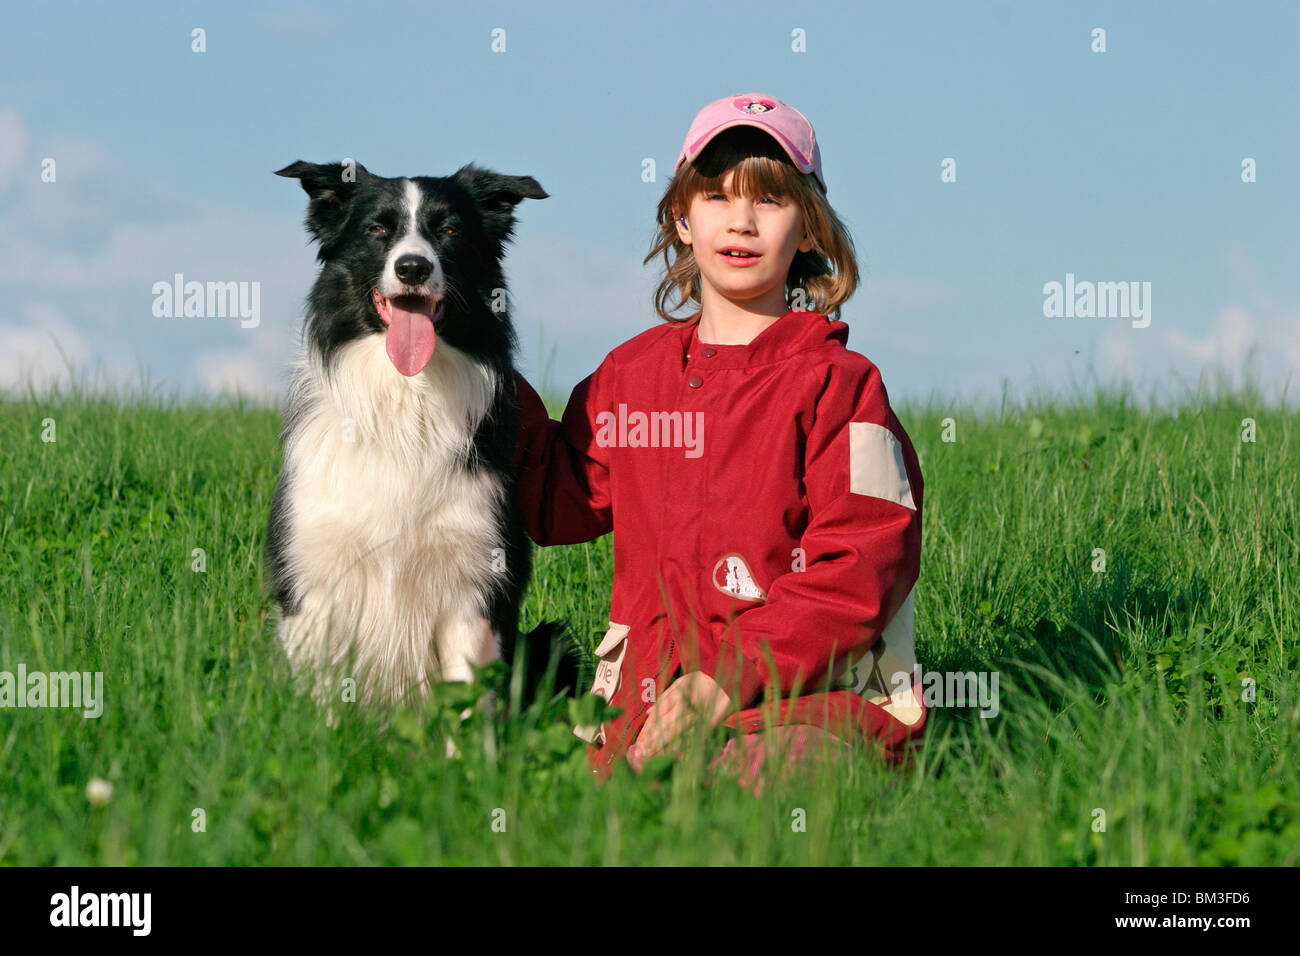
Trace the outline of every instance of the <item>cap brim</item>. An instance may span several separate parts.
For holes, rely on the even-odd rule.
[[[679,167],[682,161],[694,161],[709,143],[719,134],[727,129],[744,126],[760,129],[777,141],[797,168],[803,173],[815,172],[811,162],[803,159],[799,151],[783,134],[767,125],[744,119],[737,119],[719,125],[697,140],[694,146],[683,153],[679,158],[677,165]]]

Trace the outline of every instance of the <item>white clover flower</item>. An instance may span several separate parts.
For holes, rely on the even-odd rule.
[[[91,778],[86,787],[86,798],[93,806],[102,807],[109,803],[113,795],[113,787],[111,783],[101,778]]]

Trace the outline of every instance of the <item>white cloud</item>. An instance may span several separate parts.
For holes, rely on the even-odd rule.
[[[197,354],[194,358],[193,365],[198,382],[204,390],[217,394],[233,395],[239,393],[260,401],[270,402],[276,398],[279,388],[274,371],[269,368],[266,360],[250,352],[215,350]]]
[[[42,246],[32,241],[20,242],[14,237],[0,246],[6,254],[0,258],[0,281],[41,284],[58,287],[131,282],[139,285],[141,298],[147,304],[153,299],[148,290],[155,281],[171,282],[175,272],[199,281],[241,281],[265,278],[270,272],[297,264],[300,275],[309,257],[303,254],[301,229],[296,222],[255,216],[236,210],[205,210],[183,221],[159,224],[125,223],[111,227],[96,249],[81,254]]]
[[[1176,378],[1190,387],[1208,373],[1224,374],[1228,383],[1257,386],[1264,395],[1279,397],[1289,375],[1292,381],[1288,404],[1296,402],[1296,384],[1300,377],[1300,306],[1280,307],[1271,301],[1252,309],[1237,302],[1221,308],[1208,332],[1200,336],[1175,327],[1132,329],[1126,325],[1111,328],[1100,337],[1100,353],[1109,371],[1154,384]],[[1184,393],[1174,387],[1175,397]]]
[[[95,341],[94,360],[105,365],[112,385],[132,379],[138,372],[182,387],[187,373],[200,366],[203,373],[189,379],[217,389],[239,386],[259,396],[274,388],[275,374],[293,355],[302,302],[313,276],[312,255],[296,215],[272,216],[265,211],[201,205],[166,183],[123,175],[119,164],[96,143],[66,143],[49,147],[59,163],[57,183],[24,180],[11,194],[0,219],[0,286],[9,286],[6,298],[26,320],[0,324],[0,385],[15,385],[25,377],[42,387],[67,374],[48,333],[55,333],[74,362],[91,355],[84,343]],[[160,319],[152,316],[154,282],[171,283],[178,272],[189,281],[248,281],[260,284],[259,325],[243,329],[238,319]],[[23,130],[21,115],[0,111],[0,166],[8,146],[5,130]],[[61,317],[76,316],[76,330]]]
[[[90,353],[87,339],[67,322],[56,308],[46,303],[33,302],[25,305],[20,322],[0,322],[0,391],[16,394],[24,393],[30,385],[40,394],[55,385],[66,386],[72,373],[79,374]]]
[[[1111,368],[1122,374],[1129,373],[1136,361],[1137,352],[1134,345],[1134,338],[1131,326],[1112,326],[1103,334],[1101,342],[1101,354]]]
[[[1202,338],[1190,336],[1175,328],[1165,330],[1165,339],[1170,348],[1176,353],[1206,364],[1221,362],[1232,370],[1240,366],[1255,338],[1255,323],[1251,315],[1242,306],[1232,305],[1220,311],[1210,336]]]
[[[1276,328],[1281,343],[1280,354],[1284,359],[1288,368],[1300,372],[1300,305],[1289,309],[1279,309],[1275,315]]]

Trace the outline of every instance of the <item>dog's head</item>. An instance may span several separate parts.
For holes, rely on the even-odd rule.
[[[507,314],[501,260],[515,224],[514,207],[524,198],[542,199],[548,195],[532,177],[504,175],[468,164],[449,177],[387,178],[373,175],[357,162],[315,164],[297,161],[276,174],[298,179],[309,198],[306,226],[318,243],[322,271],[311,296],[310,334],[324,354],[363,335],[383,334],[392,364],[402,375],[415,376],[427,365],[440,339],[478,357],[508,355],[515,342]]]

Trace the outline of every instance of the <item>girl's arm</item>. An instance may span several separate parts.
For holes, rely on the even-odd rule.
[[[596,445],[593,423],[602,406],[602,386],[611,378],[608,358],[598,370],[574,388],[561,422],[551,421],[540,398],[521,375],[516,376],[521,412],[521,429],[517,460],[519,467],[519,501],[530,538],[542,546],[590,541],[613,530],[609,491],[609,449]]]
[[[805,570],[783,573],[769,588],[766,602],[739,615],[730,634],[720,645],[714,678],[740,708],[750,706],[765,685],[773,685],[783,697],[799,682],[805,689],[825,676],[832,662],[854,650],[859,656],[874,644],[911,591],[919,575],[923,484],[919,462],[909,439],[893,413],[875,365],[853,353],[848,361],[830,366],[806,445],[804,479],[811,516],[801,540]]]

